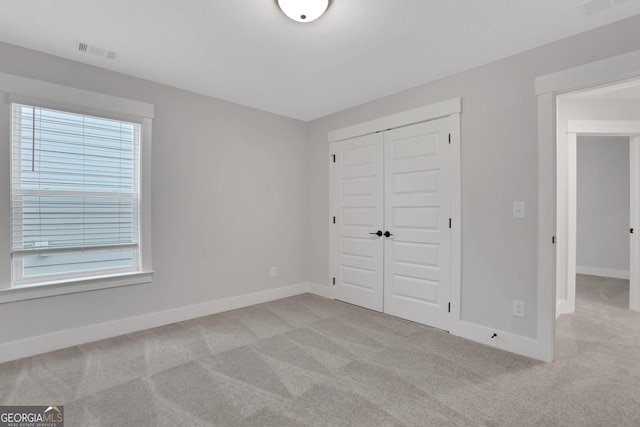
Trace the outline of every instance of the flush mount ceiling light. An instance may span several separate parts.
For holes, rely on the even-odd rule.
[[[329,0],[276,0],[281,10],[291,19],[298,22],[310,22],[319,18],[326,10],[329,4]]]

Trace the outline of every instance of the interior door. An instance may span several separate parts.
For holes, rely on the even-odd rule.
[[[337,144],[335,163],[336,201],[337,270],[336,285],[336,299],[378,311],[383,311],[383,237],[381,237],[383,225],[383,140],[382,133],[359,137]]]
[[[385,230],[391,234],[385,238],[384,312],[396,316],[443,329],[449,330],[449,315],[451,264],[451,236],[450,229],[451,207],[451,148],[448,140],[449,130],[447,119],[440,119],[384,132],[385,216]]]

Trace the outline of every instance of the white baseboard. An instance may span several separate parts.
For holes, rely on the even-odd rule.
[[[576,273],[579,274],[591,275],[595,276],[611,278],[624,279],[628,280],[630,277],[630,272],[627,270],[623,270],[604,268],[598,267],[580,266],[576,266]]]
[[[467,322],[460,321],[450,333],[488,346],[547,362],[553,362],[553,348],[549,348],[545,349],[543,343],[536,339],[529,338]],[[496,334],[496,338],[492,338],[493,334]]]
[[[452,327],[451,334],[496,348],[547,362],[553,361],[553,349],[545,349],[538,340],[529,338],[467,322],[460,321]],[[331,286],[324,286],[313,283],[308,283],[310,293],[332,299],[335,299],[335,288]],[[495,338],[491,338],[494,333],[498,334]]]
[[[313,283],[302,283],[295,285],[193,305],[104,323],[77,328],[0,344],[0,363],[18,359],[139,331],[262,303],[302,294],[307,292],[327,298],[334,299],[334,287],[320,285]],[[545,361],[553,361],[552,352],[542,349],[541,343],[536,340],[493,329],[467,322],[458,322],[450,333],[458,336],[496,348]],[[490,338],[494,333],[498,334],[496,338]]]
[[[308,283],[309,291],[310,293],[331,299],[335,299],[335,288],[332,286],[325,286],[313,283]]]
[[[571,305],[568,300],[560,300],[556,302],[556,319],[562,314],[570,314],[575,312],[575,305]]]
[[[113,321],[14,341],[0,344],[0,363],[100,340],[200,317],[271,301],[293,296],[309,292],[311,283],[303,283],[295,285],[192,305]]]

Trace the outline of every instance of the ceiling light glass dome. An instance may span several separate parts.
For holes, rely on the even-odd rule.
[[[298,22],[310,22],[315,20],[321,16],[326,10],[329,4],[329,0],[278,0],[278,4],[282,11],[291,19]]]

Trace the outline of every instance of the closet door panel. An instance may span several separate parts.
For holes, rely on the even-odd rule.
[[[383,237],[374,234],[383,227],[383,138],[381,134],[375,134],[360,137],[339,143],[336,151],[335,180],[337,187],[335,191],[337,251],[336,292],[336,299],[378,311],[383,311]]]
[[[449,223],[451,208],[451,168],[450,147],[448,141],[448,120],[440,119],[385,132],[384,139],[385,173],[385,230],[392,234],[385,238],[384,297],[384,311],[389,314],[443,329],[448,329],[448,306],[450,294],[451,242]]]

